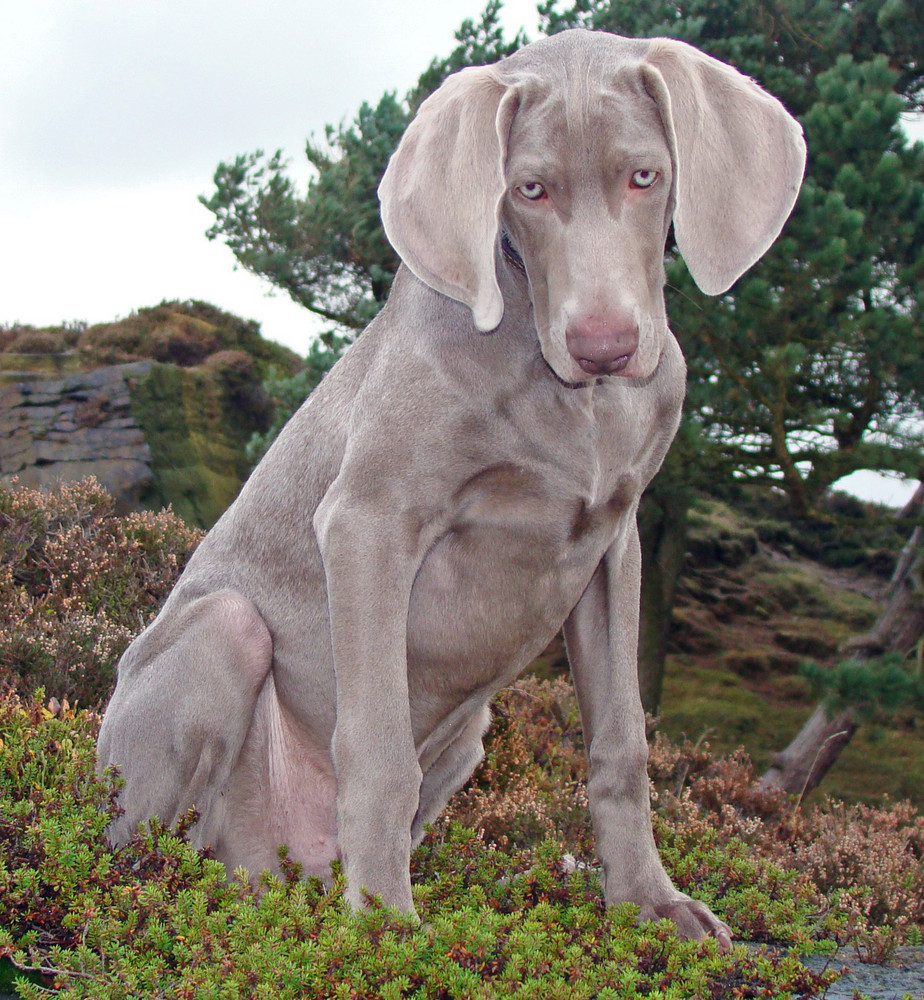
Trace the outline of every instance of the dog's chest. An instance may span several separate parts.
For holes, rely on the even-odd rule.
[[[409,665],[413,675],[464,677],[466,689],[509,679],[546,646],[580,598],[598,564],[632,517],[643,480],[640,467],[629,456],[640,448],[612,447],[598,426],[588,433],[586,426],[571,440],[561,440],[545,450],[522,449],[517,459],[489,462],[465,480],[452,498],[446,530],[428,552],[414,584],[408,622]]]

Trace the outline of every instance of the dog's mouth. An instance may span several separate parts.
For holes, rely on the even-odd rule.
[[[525,264],[521,255],[514,245],[508,233],[504,231],[501,237],[501,248],[506,259],[518,270],[525,274],[526,270]]]
[[[575,359],[581,370],[592,377],[617,375],[623,372],[629,364],[632,354],[625,354],[611,360],[597,360],[590,358],[579,357]]]

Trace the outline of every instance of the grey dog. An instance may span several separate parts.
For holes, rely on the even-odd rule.
[[[421,107],[392,158],[379,190],[386,233],[403,260],[387,305],[294,416],[233,503],[201,544],[157,618],[126,650],[99,738],[100,764],[118,764],[125,782],[112,840],[123,842],[146,817],[170,823],[194,805],[202,816],[192,834],[229,867],[273,868],[282,842],[310,875],[328,876],[332,859],[343,859],[349,902],[360,907],[366,891],[413,913],[408,853],[481,759],[491,697],[520,673],[563,627],[589,754],[588,794],[608,904],[632,900],[645,918],[670,917],[684,936],[731,938],[726,924],[673,886],[659,859],[651,829],[645,729],[636,664],[640,570],[636,507],[675,434],[684,395],[685,364],[665,317],[663,255],[669,227],[695,280],[707,294],[722,293],[768,249],[792,210],[806,161],[801,129],[776,100],[738,72],[681,42],[575,30],[533,43],[494,66],[469,68],[451,76]]]

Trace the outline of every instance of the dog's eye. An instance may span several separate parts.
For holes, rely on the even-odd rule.
[[[631,180],[633,187],[640,188],[647,188],[652,186],[657,180],[659,176],[659,172],[652,170],[639,170],[633,173]]]
[[[524,197],[529,200],[537,201],[544,197],[546,192],[543,186],[537,182],[531,182],[518,187],[519,193]]]

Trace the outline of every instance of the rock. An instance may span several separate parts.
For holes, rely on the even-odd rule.
[[[851,1000],[859,996],[866,996],[880,1000],[900,1000],[912,997],[924,997],[924,947],[901,947],[889,961],[881,964],[866,964],[849,954],[839,954],[832,959],[823,955],[802,956],[801,960],[805,966],[817,972],[832,968],[840,972],[841,978],[824,993],[827,1000]]]
[[[3,409],[4,397],[0,397],[0,437],[11,434],[17,430],[23,422],[23,415],[18,406],[14,405]]]
[[[255,428],[252,417],[230,398],[223,383],[208,369],[187,369],[145,360],[56,377],[26,380],[22,372],[0,376],[0,483],[9,484],[15,475],[23,486],[46,488],[61,482],[93,475],[114,495],[119,512],[147,507],[158,508],[169,504],[190,522],[209,527],[233,499],[250,469],[243,447]]]
[[[0,449],[0,473],[12,475],[26,467],[35,463],[37,458],[34,446],[34,440],[31,435],[24,431],[18,431],[7,438]]]
[[[154,480],[150,447],[132,410],[128,379],[149,374],[151,363],[136,363],[54,378],[13,382],[9,376],[0,385],[0,481],[8,483],[15,475],[22,485],[42,489],[61,482],[95,475],[115,496],[118,510],[137,509]],[[94,418],[81,427],[78,416],[89,404]]]
[[[44,487],[56,482],[93,473],[115,494],[119,510],[162,507],[169,503],[188,521],[207,528],[233,500],[250,468],[244,447],[254,431],[268,430],[271,414],[261,383],[271,369],[291,374],[304,366],[294,353],[261,338],[258,325],[199,302],[165,302],[155,307],[142,309],[121,320],[62,333],[58,328],[35,332],[61,351],[41,354],[17,353],[17,340],[0,346],[0,484],[18,476],[21,483]]]
[[[4,412],[18,406],[23,402],[24,396],[20,386],[13,384],[5,384],[0,381],[0,413]]]

